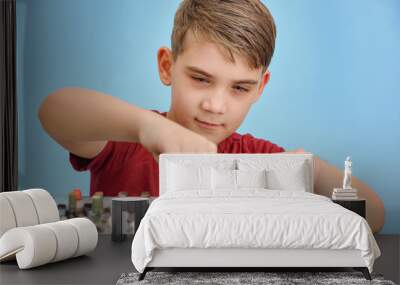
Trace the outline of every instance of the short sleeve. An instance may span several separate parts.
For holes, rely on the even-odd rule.
[[[69,159],[71,164],[73,168],[74,169],[78,171],[84,171],[91,170],[94,168],[100,168],[104,163],[110,156],[112,152],[115,147],[115,142],[111,141],[108,141],[100,153],[95,156],[95,157],[90,159],[82,157],[81,157],[70,152],[69,155]]]
[[[243,147],[247,153],[276,153],[283,152],[286,150],[282,147],[278,145],[267,140],[253,137],[251,134],[244,134],[242,138]]]
[[[108,141],[106,145],[98,155],[90,159],[81,157],[70,152],[69,155],[69,159],[72,166],[76,171],[86,171],[88,170],[93,171],[97,171],[107,166],[114,169],[121,165],[130,157],[140,149],[142,148],[140,143],[134,142]],[[165,117],[167,112],[162,113],[157,110],[150,110]],[[115,165],[112,164],[115,162]]]
[[[91,159],[84,158],[69,152],[70,162],[73,168],[78,171],[83,171],[90,170],[91,172],[108,171],[116,171],[120,169],[131,157],[141,149],[141,144],[134,142],[108,141],[104,148],[98,155]]]

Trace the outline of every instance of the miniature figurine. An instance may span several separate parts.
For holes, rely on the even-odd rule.
[[[352,162],[350,158],[350,156],[347,156],[345,163],[344,175],[343,184],[343,189],[352,189],[351,184],[352,166]]]

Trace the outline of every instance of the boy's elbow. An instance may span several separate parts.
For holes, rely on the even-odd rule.
[[[383,226],[384,226],[385,214],[385,209],[383,201],[380,198],[374,191],[374,195],[370,195],[369,197],[363,197],[366,199],[367,207],[366,211],[367,221],[373,233],[377,233],[382,230]]]
[[[373,233],[377,233],[382,229],[384,225],[385,215],[385,209],[384,204],[382,200],[376,191],[361,181],[356,177],[354,177],[354,183],[359,192],[359,197],[366,200],[366,219]]]
[[[373,219],[373,223],[371,226],[372,231],[373,233],[377,233],[381,231],[384,225],[385,215],[385,210],[383,201],[379,198],[378,198],[376,203],[375,208],[376,209],[373,214],[374,215]]]
[[[57,105],[57,98],[66,92],[67,92],[72,88],[68,87],[64,88],[58,89],[54,91],[47,95],[43,101],[41,103],[38,109],[37,115],[39,119],[42,124],[46,121],[47,115],[51,112],[49,111]]]
[[[46,124],[46,120],[47,116],[51,103],[52,96],[54,96],[53,93],[51,94],[49,94],[41,103],[38,109],[37,116],[43,127],[45,127]]]
[[[45,103],[47,99],[47,96],[41,103],[38,109],[37,115],[39,120],[43,126],[43,123],[45,115]]]
[[[41,103],[38,109],[37,115],[40,122],[41,122],[42,126],[44,125],[44,121],[45,117],[46,108],[48,96],[41,102]]]
[[[47,132],[49,127],[52,123],[52,119],[54,119],[54,114],[60,104],[58,98],[64,91],[65,93],[66,88],[62,88],[55,91],[46,96],[44,100],[41,103],[38,109],[37,114],[39,120],[43,128],[44,128]]]

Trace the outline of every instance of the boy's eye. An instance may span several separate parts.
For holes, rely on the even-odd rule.
[[[238,91],[241,92],[248,92],[249,90],[240,86],[234,86],[233,88]]]
[[[209,81],[207,79],[200,77],[192,76],[192,79],[196,80],[195,81],[207,83]]]

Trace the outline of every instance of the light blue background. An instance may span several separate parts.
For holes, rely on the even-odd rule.
[[[346,155],[351,155],[353,160],[353,173],[373,188],[383,200],[386,208],[386,222],[382,233],[400,233],[400,157],[399,153],[400,139],[400,1],[352,0],[321,1],[317,0],[274,0],[265,2],[274,16],[278,31],[276,48],[271,67],[271,80],[262,97],[251,111],[239,131],[270,140],[288,149],[303,148],[316,154],[341,168]],[[69,164],[68,152],[52,140],[41,127],[37,114],[40,103],[51,92],[64,86],[78,86],[95,89],[115,96],[142,107],[168,111],[170,99],[170,89],[163,86],[157,77],[156,52],[161,45],[169,46],[174,13],[180,1],[175,0],[130,1],[88,0],[17,0],[17,68],[19,116],[19,188],[43,187],[56,196],[62,196],[74,188],[81,188],[86,195],[89,190],[89,172],[75,172]]]

